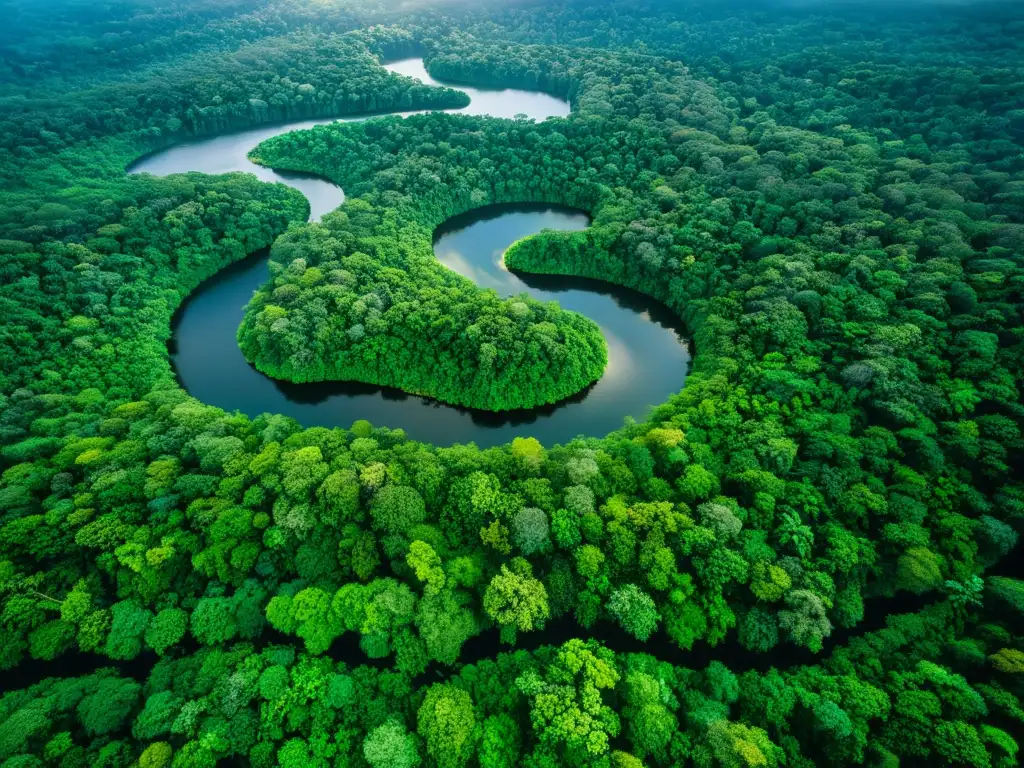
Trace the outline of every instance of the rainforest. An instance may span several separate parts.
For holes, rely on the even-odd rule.
[[[1013,2],[773,0],[191,0],[5,0],[0,29],[0,767],[181,768],[196,766],[423,768],[950,766],[1019,766],[1024,727],[1024,246],[1024,8]]]

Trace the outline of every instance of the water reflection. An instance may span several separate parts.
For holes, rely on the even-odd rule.
[[[590,279],[518,274],[503,269],[499,257],[514,241],[544,229],[574,230],[588,226],[584,213],[545,206],[500,206],[453,219],[436,233],[435,250],[443,264],[504,295],[525,292],[541,300],[557,299],[563,307],[581,312],[598,322],[609,346],[609,365],[604,376],[589,388],[558,404],[525,411],[494,413],[454,407],[392,389],[356,383],[294,384],[272,380],[255,370],[239,351],[235,335],[250,295],[270,277],[265,252],[223,270],[200,287],[179,310],[175,322],[172,361],[182,386],[203,402],[255,416],[265,412],[286,414],[307,425],[347,426],[357,419],[404,429],[410,437],[442,444],[473,441],[482,446],[499,444],[521,435],[533,435],[547,444],[566,441],[578,435],[602,435],[621,426],[624,416],[643,418],[650,406],[661,402],[683,385],[689,357],[676,319],[668,310],[638,293]]]
[[[266,252],[259,253],[216,274],[189,297],[174,317],[170,359],[183,387],[202,402],[254,416],[265,412],[285,414],[309,426],[348,426],[357,419],[404,430],[412,438],[443,444],[474,442],[482,446],[498,445],[520,435],[532,435],[547,444],[566,441],[578,435],[600,436],[621,426],[626,415],[639,419],[683,385],[689,358],[677,320],[667,309],[640,294],[594,280],[517,274],[506,269],[500,257],[512,242],[545,229],[579,230],[589,223],[582,212],[548,206],[498,206],[449,220],[435,235],[435,251],[443,264],[504,295],[525,292],[540,300],[557,300],[563,307],[583,313],[599,324],[609,347],[609,365],[603,377],[589,388],[558,404],[525,411],[491,413],[450,406],[393,389],[355,383],[294,384],[272,380],[255,370],[244,358],[235,340],[246,302],[269,277]],[[248,161],[247,153],[260,142],[276,134],[333,121],[313,120],[268,127],[178,145],[138,161],[131,171],[156,173],[249,171],[264,180],[290,184],[309,198],[314,219],[343,202],[344,191],[323,179],[259,167]],[[570,113],[566,102],[544,94],[515,90],[476,89],[460,86],[473,100],[462,112],[512,118],[520,113],[539,120]],[[421,60],[411,59],[387,65],[389,70],[436,84],[425,72]]]
[[[361,115],[342,119],[328,118],[306,120],[280,125],[267,125],[243,131],[184,142],[142,158],[128,168],[129,173],[149,173],[160,176],[195,171],[211,174],[238,172],[252,173],[263,181],[283,183],[302,192],[310,202],[310,221],[316,221],[343,203],[345,198],[343,190],[331,182],[315,176],[287,171],[278,171],[254,164],[248,158],[249,151],[265,140],[284,133],[337,122],[369,120],[373,115]],[[543,93],[511,89],[483,89],[459,85],[453,86],[467,93],[472,101],[467,107],[444,111],[473,115],[487,115],[510,118],[523,113],[536,120],[568,115],[571,107],[565,101]],[[418,79],[426,85],[443,85],[428,75],[422,59],[410,58],[383,65],[388,71]],[[393,113],[403,117],[423,112]]]

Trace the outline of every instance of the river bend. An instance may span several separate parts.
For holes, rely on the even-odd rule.
[[[238,410],[253,417],[265,412],[288,414],[308,426],[346,427],[359,418],[377,425],[404,429],[408,437],[441,445],[474,442],[483,447],[504,443],[516,436],[534,436],[546,444],[563,443],[579,435],[600,436],[621,426],[626,416],[643,420],[649,409],[683,387],[690,357],[677,318],[657,301],[633,291],[596,280],[512,273],[503,266],[502,254],[514,241],[545,229],[576,230],[587,227],[589,218],[580,211],[533,204],[489,207],[449,220],[435,232],[435,253],[444,265],[505,296],[525,292],[539,300],[557,300],[564,308],[580,312],[598,323],[608,344],[609,364],[602,378],[586,390],[558,404],[520,412],[494,413],[451,406],[393,389],[355,383],[295,384],[273,380],[256,370],[243,356],[235,338],[248,300],[269,277],[267,250],[260,252],[219,272],[190,295],[175,315],[170,349],[172,364],[183,387],[196,398],[229,411]],[[179,144],[141,159],[128,172],[162,175],[195,171],[213,174],[242,171],[296,188],[309,198],[312,221],[344,203],[344,190],[324,179],[265,168],[248,161],[248,151],[272,136],[336,121],[323,119],[268,126]],[[480,89],[457,85],[471,97],[470,106],[450,112],[511,118],[521,114],[536,120],[567,116],[570,104],[547,94],[513,89]],[[386,64],[387,69],[437,86],[418,58]]]

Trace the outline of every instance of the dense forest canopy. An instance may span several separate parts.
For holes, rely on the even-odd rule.
[[[1024,588],[1017,544],[1024,517],[1024,405],[1024,12],[1016,5],[609,2],[407,4],[308,0],[7,3],[0,41],[0,762],[5,766],[553,766],[1016,766],[1024,722]],[[260,369],[293,380],[360,379],[492,410],[559,400],[602,375],[606,347],[593,321],[555,307],[481,291],[436,263],[430,237],[446,219],[478,207],[537,201],[587,210],[588,229],[525,238],[504,255],[510,269],[597,278],[643,292],[676,312],[695,341],[692,372],[676,395],[615,432],[548,446],[529,436],[490,449],[409,441],[399,424],[308,428],[275,413],[251,418],[200,403],[179,386],[167,358],[173,312],[201,282],[254,251],[271,246],[271,279],[248,304],[238,343]],[[319,174],[346,189],[346,204],[316,224],[301,193],[242,174],[125,175],[133,160],[182,141],[264,124],[372,113],[372,119],[280,134],[253,149],[254,160],[277,169]],[[385,113],[465,107],[466,94],[388,73],[379,62],[416,55],[444,82],[538,90],[569,100],[572,114],[542,122],[432,112],[402,119]]]

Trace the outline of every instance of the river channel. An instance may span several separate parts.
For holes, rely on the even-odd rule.
[[[481,446],[498,445],[521,435],[532,435],[546,444],[563,443],[579,435],[600,436],[621,426],[626,416],[643,420],[648,410],[682,387],[690,358],[677,317],[655,301],[631,290],[584,278],[529,275],[510,272],[503,265],[502,254],[514,241],[545,229],[574,230],[585,228],[590,221],[584,212],[543,205],[491,206],[449,220],[435,232],[435,252],[442,264],[503,295],[526,293],[539,300],[556,300],[564,308],[582,313],[598,323],[609,346],[609,364],[602,378],[588,389],[558,404],[520,412],[491,413],[452,406],[392,389],[354,383],[294,384],[272,380],[248,364],[237,345],[236,335],[245,304],[269,276],[268,253],[264,250],[219,272],[192,293],[174,317],[171,360],[182,387],[202,402],[255,416],[265,412],[288,414],[308,426],[348,427],[355,420],[366,419],[376,425],[404,429],[409,437],[438,444],[474,442]],[[297,188],[310,200],[312,221],[344,203],[344,190],[323,179],[264,168],[249,162],[247,153],[270,136],[334,121],[309,120],[254,129],[180,144],[141,159],[128,170],[159,175],[197,171],[213,174],[240,171]],[[468,93],[471,105],[453,112],[511,118],[521,114],[536,120],[567,116],[570,104],[547,94],[513,89],[487,90],[445,83]],[[436,85],[418,58],[386,64],[388,70]]]

